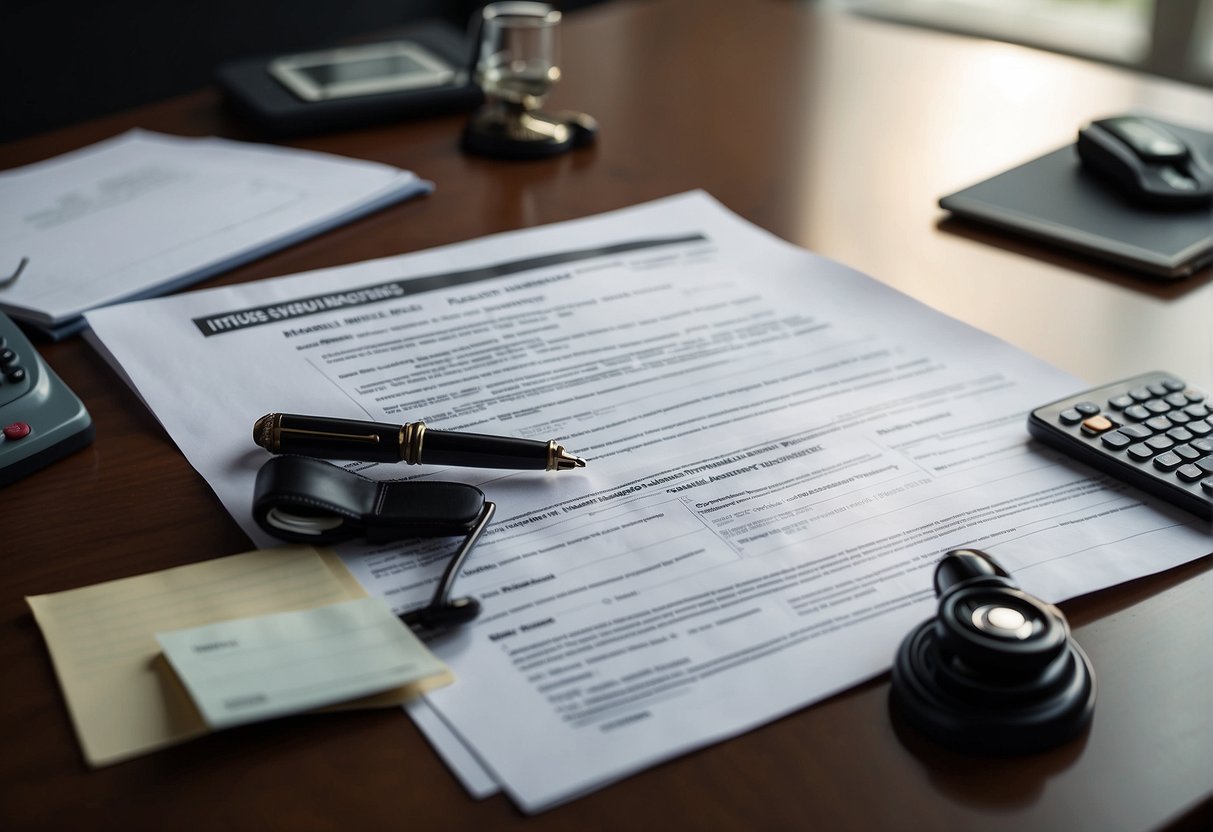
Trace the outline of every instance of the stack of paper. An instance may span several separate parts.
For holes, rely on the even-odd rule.
[[[434,186],[410,172],[380,164],[288,148],[240,143],[214,138],[184,138],[134,131],[71,153],[0,174],[0,250],[12,263],[0,264],[1,277],[11,274],[23,257],[29,261],[16,280],[0,283],[0,310],[57,338],[79,331],[84,311],[119,301],[159,295],[206,278],[406,198],[431,191]]]
[[[564,473],[367,465],[366,476],[436,478],[478,484],[497,503],[497,515],[459,577],[455,592],[481,601],[481,618],[432,647],[459,679],[408,710],[474,794],[501,786],[527,812],[544,809],[679,754],[763,724],[887,670],[903,635],[935,611],[932,572],[943,551],[971,545],[990,551],[1027,591],[1054,602],[1155,572],[1209,553],[1208,524],[1030,442],[1024,422],[1029,409],[1087,385],[1032,357],[842,266],[777,240],[701,194],[688,194],[601,216],[378,261],[89,312],[90,337],[120,369],[254,541],[269,543],[251,512],[256,471],[269,457],[250,438],[253,421],[269,411],[405,422],[419,419],[436,428],[559,440],[590,464]],[[338,554],[360,583],[399,612],[427,603],[443,564],[402,545],[349,543]]]

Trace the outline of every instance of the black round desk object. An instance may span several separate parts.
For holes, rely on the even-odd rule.
[[[985,553],[971,548],[949,551],[937,566],[933,583],[939,603],[937,616],[914,629],[901,644],[892,667],[891,705],[896,716],[936,743],[963,753],[1002,755],[1034,753],[1059,745],[1077,736],[1092,719],[1095,697],[1095,680],[1090,661],[1070,635],[1068,624],[1060,610],[1018,589],[1007,572]]]

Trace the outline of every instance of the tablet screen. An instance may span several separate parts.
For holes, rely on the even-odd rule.
[[[269,66],[270,73],[294,93],[305,100],[312,101],[438,86],[451,83],[456,74],[454,68],[419,45],[408,40],[281,57],[275,60]]]

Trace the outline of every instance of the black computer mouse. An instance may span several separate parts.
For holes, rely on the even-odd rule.
[[[1157,121],[1140,116],[1119,116],[1095,121],[1079,130],[1076,148],[1084,167],[1131,202],[1144,207],[1178,209],[1202,207],[1213,202],[1213,172],[1208,161],[1189,147],[1184,141]]]

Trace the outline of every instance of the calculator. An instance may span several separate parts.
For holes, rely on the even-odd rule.
[[[0,311],[0,488],[90,443],[95,435],[92,420],[82,402],[46,364],[25,336],[8,316]]]
[[[1028,419],[1028,431],[1038,440],[1175,505],[1208,519],[1213,518],[1213,423],[1206,394],[1172,373],[1150,372],[1081,393],[1033,410]]]

